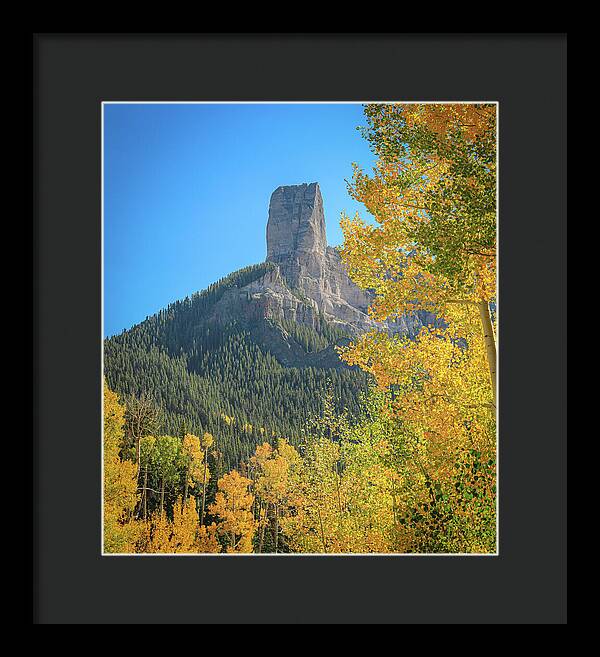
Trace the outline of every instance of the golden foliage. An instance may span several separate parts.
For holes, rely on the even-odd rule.
[[[218,540],[216,523],[212,523],[209,525],[203,525],[199,527],[196,546],[199,553],[217,553],[221,552],[221,546]]]
[[[209,526],[200,526],[198,514],[194,497],[190,496],[184,506],[181,496],[173,506],[173,520],[169,519],[166,513],[156,513],[152,518],[148,526],[149,542],[145,551],[152,553],[183,554],[220,552],[220,546],[216,536],[216,527],[214,523]]]
[[[137,469],[134,463],[120,460],[119,453],[124,435],[124,421],[125,408],[119,402],[117,396],[104,381],[104,441],[103,450],[104,458],[103,471],[104,475],[103,528],[104,551],[108,553],[125,553],[135,551],[135,547],[142,534],[142,526],[131,519],[138,499],[137,492]]]
[[[218,479],[218,489],[215,497],[215,501],[209,508],[210,513],[219,518],[218,531],[227,543],[227,552],[252,552],[252,541],[256,527],[252,511],[254,496],[248,491],[252,482],[238,473],[235,469]]]
[[[367,106],[371,130],[369,138],[379,157],[371,177],[356,167],[350,191],[374,215],[375,225],[343,216],[341,224],[344,235],[342,255],[352,279],[363,288],[374,290],[376,297],[370,312],[378,321],[423,309],[438,315],[434,325],[423,328],[415,340],[402,339],[375,331],[362,336],[342,351],[342,359],[371,373],[381,390],[391,390],[393,398],[378,411],[400,426],[402,460],[389,457],[397,476],[397,492],[394,496],[394,542],[399,551],[492,551],[495,546],[495,340],[490,304],[496,295],[495,162],[495,107],[483,105],[395,105]],[[383,441],[380,446],[384,453],[389,446]]]
[[[201,446],[203,450],[207,450],[213,445],[214,441],[214,438],[211,433],[205,432],[202,437],[201,442]]]
[[[379,157],[371,176],[355,165],[350,192],[375,217],[376,225],[343,216],[341,224],[344,235],[342,254],[353,280],[363,287],[375,290],[377,299],[373,312],[378,319],[420,308],[443,312],[446,304],[461,301],[491,300],[495,295],[496,229],[496,212],[495,107],[487,105],[445,104],[388,104],[367,106],[366,112],[371,124],[370,139]]]
[[[199,437],[192,434],[186,434],[183,438],[183,453],[186,460],[186,468],[187,484],[192,487],[198,482],[202,480],[203,472],[203,468],[204,454],[202,450]]]
[[[494,105],[466,103],[449,103],[445,104],[429,103],[405,104],[388,104],[384,107],[388,113],[401,112],[408,127],[423,126],[438,136],[447,139],[451,138],[454,132],[461,131],[468,140],[473,141],[479,136],[489,130],[490,126],[495,124],[495,109]]]

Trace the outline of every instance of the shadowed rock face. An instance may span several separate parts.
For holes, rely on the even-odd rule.
[[[267,261],[277,265],[273,270],[244,288],[229,291],[219,304],[217,311],[220,317],[233,319],[241,311],[244,316],[263,317],[275,320],[288,320],[315,327],[320,316],[353,336],[375,328],[412,336],[420,329],[424,321],[432,321],[423,314],[406,316],[394,322],[376,323],[367,314],[373,296],[359,288],[350,280],[337,250],[327,246],[323,201],[318,183],[313,183],[278,187],[271,196],[266,234],[267,240]]]

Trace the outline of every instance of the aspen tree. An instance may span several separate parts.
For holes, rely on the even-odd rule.
[[[182,458],[184,465],[184,479],[183,506],[186,506],[188,495],[188,489],[195,486],[201,480],[203,471],[205,472],[204,452],[201,447],[201,442],[199,437],[192,434],[185,434],[182,440]]]
[[[214,502],[209,508],[210,514],[219,517],[218,530],[227,545],[227,552],[252,552],[252,540],[255,532],[256,526],[252,512],[254,497],[249,491],[251,481],[239,474],[235,469],[218,479],[218,487]]]
[[[202,497],[200,524],[203,525],[204,521],[206,494],[206,487],[210,477],[208,469],[208,451],[214,442],[214,438],[210,433],[206,432],[202,435],[201,443],[201,447],[203,450],[204,467],[203,468]]]
[[[124,436],[123,432],[125,409],[119,402],[117,396],[104,381],[104,400],[103,462],[104,492],[103,509],[104,513],[103,534],[104,550],[108,552],[134,552],[136,540],[140,537],[140,527],[131,519],[138,500],[136,465],[129,461],[122,461],[119,454]]]
[[[372,309],[373,317],[381,320],[408,312],[427,311],[444,317],[453,305],[467,305],[481,321],[479,339],[484,342],[489,375],[492,405],[496,405],[496,345],[491,311],[496,294],[496,105],[474,104],[366,105],[367,128],[364,132],[378,158],[373,174],[369,177],[355,165],[350,192],[375,217],[375,225],[367,224],[357,216],[353,219],[343,216],[344,245],[341,252],[351,277],[358,285],[375,290],[376,299]]]

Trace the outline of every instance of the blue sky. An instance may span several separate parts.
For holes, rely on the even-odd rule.
[[[344,179],[350,179],[352,161],[369,170],[375,159],[356,127],[365,124],[361,105],[133,105],[108,104],[104,106],[104,326],[106,337],[121,332],[171,303],[205,287],[238,268],[264,261],[266,254],[265,235],[270,195],[280,185],[319,181],[324,201],[328,241],[331,246],[342,242],[339,219],[342,210],[352,216],[357,210],[366,218],[365,208],[348,196]]]

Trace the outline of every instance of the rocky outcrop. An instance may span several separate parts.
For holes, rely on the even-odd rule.
[[[240,316],[254,319],[265,318],[277,321],[285,320],[297,322],[315,328],[323,318],[350,335],[356,335],[374,328],[413,336],[427,322],[433,318],[422,314],[404,316],[393,322],[377,323],[367,314],[373,296],[356,286],[348,276],[338,250],[327,246],[323,201],[318,183],[314,183],[278,187],[271,196],[266,234],[267,240],[267,261],[274,266],[263,276],[245,287],[227,291],[215,310],[217,317],[233,319]]]
[[[300,259],[305,263],[318,264],[318,260],[324,257],[327,246],[323,201],[318,183],[278,187],[272,194],[269,206],[269,213],[266,232],[267,238],[267,260],[286,265],[292,261]]]
[[[338,252],[327,245],[323,200],[318,183],[314,183],[280,187],[275,190],[271,197],[267,227],[267,261],[276,263],[287,286],[308,302],[329,321],[354,334],[376,326],[366,313],[371,299],[348,278]]]

